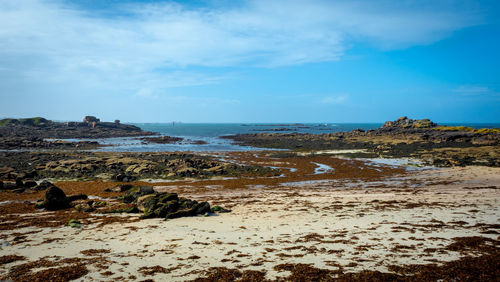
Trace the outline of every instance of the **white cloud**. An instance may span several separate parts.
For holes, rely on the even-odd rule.
[[[499,96],[500,94],[489,88],[484,86],[478,85],[462,85],[453,90],[453,92],[458,93],[463,96]]]
[[[212,68],[242,66],[273,67],[339,60],[353,42],[361,40],[383,48],[399,48],[433,42],[460,28],[480,23],[480,19],[471,7],[446,1],[441,6],[433,1],[343,1],[257,0],[227,7],[215,7],[194,8],[170,2],[160,2],[153,4],[140,3],[117,6],[115,15],[110,16],[95,10],[84,10],[60,1],[28,0],[1,0],[0,8],[0,92],[17,87],[22,83],[26,85],[44,84],[48,93],[64,86],[69,94],[85,91],[114,91],[145,96],[153,96],[165,93],[164,88],[217,83],[228,75],[214,75],[210,70],[204,73],[200,71],[193,72],[190,68],[205,67]],[[40,92],[42,88],[36,87],[31,92]]]
[[[341,104],[345,103],[348,99],[349,97],[349,95],[345,94],[344,95],[332,96],[328,96],[323,98],[321,101],[322,104],[334,105]]]

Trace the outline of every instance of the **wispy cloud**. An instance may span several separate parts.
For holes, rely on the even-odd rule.
[[[194,7],[171,2],[116,4],[112,16],[97,10],[89,10],[62,0],[1,0],[0,8],[0,93],[14,92],[50,94],[55,92],[79,94],[93,92],[104,93],[111,92],[150,97],[166,93],[165,88],[219,83],[229,75],[215,75],[211,72],[194,71],[190,68],[203,67],[209,68],[250,66],[257,67],[277,67],[308,63],[340,60],[347,49],[356,41],[363,41],[382,48],[403,48],[414,45],[431,43],[458,29],[481,23],[481,18],[473,4],[458,4],[447,1],[439,5],[432,1],[336,1],[266,0],[244,1],[228,6],[214,6]],[[341,98],[331,98],[330,103],[339,103]]]
[[[322,104],[333,105],[341,104],[345,103],[348,99],[349,95],[345,94],[341,95],[324,97],[321,101]]]
[[[453,92],[457,93],[463,96],[500,96],[500,93],[497,92],[487,87],[479,85],[462,85],[453,90]]]

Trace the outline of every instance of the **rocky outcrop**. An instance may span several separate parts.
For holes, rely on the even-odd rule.
[[[117,137],[140,136],[152,135],[155,133],[144,131],[136,126],[113,122],[101,122],[97,117],[87,116],[83,122],[55,122],[41,118],[19,119],[6,119],[0,120],[0,138],[11,138],[15,137],[20,138],[102,138]],[[17,148],[13,146],[11,149]]]
[[[16,178],[15,182],[11,181],[5,181],[7,182],[0,181],[0,190],[9,190],[13,192],[21,193],[26,192],[33,192],[45,190],[55,185],[45,180],[38,184],[36,181],[30,180],[23,181],[22,178]]]
[[[239,144],[248,146],[298,150],[325,150],[362,149],[368,151],[365,153],[358,153],[346,156],[363,157],[411,157],[421,159],[426,163],[444,166],[469,165],[476,165],[499,166],[500,162],[500,129],[478,129],[462,126],[440,126],[427,119],[416,120],[403,117],[393,121],[387,122],[380,128],[365,131],[360,129],[347,132],[339,132],[323,134],[274,133],[243,134],[223,137],[235,141]]]
[[[4,138],[0,138],[0,149],[8,150],[13,149],[22,149],[26,148],[37,149],[93,149],[99,147],[99,143],[95,141],[87,141],[71,142],[59,140],[55,140],[47,141],[42,138],[38,137],[6,137]]]
[[[432,128],[437,126],[437,124],[433,122],[432,122],[428,119],[422,119],[418,120],[410,119],[405,116],[400,118],[395,121],[388,121],[381,127],[384,128],[406,128],[404,129],[411,128]]]
[[[161,137],[145,137],[140,139],[144,141],[145,142],[149,143],[166,144],[170,144],[179,142],[183,140],[183,138],[179,137],[163,136],[159,136]]]
[[[239,165],[221,161],[212,157],[181,153],[111,153],[77,152],[0,152],[0,164],[6,166],[0,168],[0,180],[14,180],[19,177],[25,180],[34,180],[52,178],[91,179],[100,178],[122,182],[129,182],[144,178],[165,179],[175,179],[188,177],[197,178],[208,178],[216,176],[235,176],[243,174],[254,175],[274,175],[279,174],[278,170],[264,167],[248,166]]]
[[[166,192],[164,193],[155,193],[141,196],[136,199],[136,206],[139,211],[143,212],[142,218],[161,218],[170,219],[182,217],[201,215],[208,215],[215,212],[229,212],[231,211],[217,206],[216,209],[210,207],[209,202],[196,202],[198,201],[178,197],[177,193],[170,193]]]

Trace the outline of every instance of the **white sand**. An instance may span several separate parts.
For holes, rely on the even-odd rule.
[[[233,207],[233,212],[217,216],[184,218],[166,221],[159,219],[151,219],[129,224],[111,224],[100,228],[90,225],[80,229],[67,227],[48,228],[29,236],[29,242],[8,246],[0,249],[0,256],[8,254],[19,254],[33,260],[46,256],[83,257],[80,251],[90,249],[108,249],[111,253],[103,255],[113,262],[106,265],[113,275],[103,277],[102,271],[90,265],[91,272],[80,281],[122,279],[133,275],[140,279],[152,278],[156,280],[171,281],[191,279],[200,276],[200,272],[210,267],[223,266],[231,268],[264,270],[268,271],[268,278],[287,275],[273,271],[273,266],[282,263],[310,263],[319,268],[337,269],[336,264],[342,265],[348,272],[364,269],[387,271],[386,265],[424,263],[434,259],[446,261],[457,259],[460,255],[454,252],[423,252],[427,248],[441,248],[449,244],[452,237],[480,235],[496,239],[497,235],[480,234],[481,229],[470,227],[478,223],[500,223],[500,190],[488,188],[476,189],[463,189],[469,187],[500,186],[500,168],[466,167],[415,172],[404,178],[386,180],[387,187],[380,187],[380,183],[352,183],[328,181],[307,183],[291,187],[285,186],[235,190],[230,193],[215,189],[207,194],[194,193],[181,196],[224,201]],[[169,273],[144,276],[138,272],[139,267],[157,265],[167,268],[181,266]],[[324,236],[316,241],[304,242],[304,235],[317,234]],[[402,208],[409,203],[426,203],[423,207]],[[400,202],[391,207],[372,200]],[[57,242],[40,244],[45,238],[59,238]],[[10,232],[28,232],[39,228],[26,228]],[[449,223],[454,221],[466,221],[465,226]],[[448,224],[443,227],[436,227],[438,220]],[[2,265],[0,272],[6,272],[8,268]],[[8,265],[22,264],[22,260]],[[396,233],[400,227],[408,228]],[[187,259],[198,255],[198,259]]]

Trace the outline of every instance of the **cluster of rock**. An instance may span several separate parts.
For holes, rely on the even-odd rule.
[[[421,120],[409,119],[408,117],[404,116],[394,121],[388,121],[381,127],[384,128],[403,128],[407,129],[408,128],[432,128],[437,126],[437,124],[433,122],[428,119],[419,119]]]
[[[473,128],[460,126],[455,127],[441,126],[427,119],[416,120],[402,117],[394,121],[387,122],[380,128],[369,130],[358,129],[348,132],[340,132],[321,134],[289,133],[272,133],[242,134],[224,137],[243,145],[259,147],[299,150],[322,150],[363,149],[369,151],[366,153],[345,154],[352,157],[410,157],[419,158],[428,163],[442,166],[475,165],[500,166],[500,150],[500,129],[481,129],[477,130]]]
[[[4,150],[15,149],[33,148],[40,149],[89,149],[98,147],[99,143],[95,141],[87,141],[71,142],[60,140],[47,141],[42,138],[38,137],[6,137],[4,138],[0,138],[0,149],[6,149]]]
[[[37,170],[43,175],[47,177],[90,177],[106,173],[110,174],[112,179],[125,182],[132,181],[140,177],[145,178],[149,177],[160,178],[206,177],[219,175],[223,175],[228,165],[217,161],[202,159],[175,159],[158,161],[154,159],[143,159],[132,157],[106,157],[102,158],[90,157],[85,158],[60,160],[56,161],[50,161],[37,167]]]
[[[50,182],[45,180],[39,183],[39,185],[36,181],[30,180],[24,181],[20,178],[16,178],[15,182],[9,181],[0,181],[0,190],[11,191],[16,193],[31,192],[35,192],[45,190],[49,188],[55,186]]]
[[[98,118],[91,116],[86,116],[83,122],[56,122],[40,118],[18,119],[8,119],[0,120],[0,137],[16,137],[63,138],[101,138],[118,137],[141,136],[152,135],[155,133],[144,131],[137,126],[122,124],[119,122],[101,122]]]
[[[120,185],[108,190],[111,192],[127,192],[123,197],[123,203],[135,205],[127,212],[143,212],[142,219],[151,218],[161,218],[170,219],[182,217],[202,215],[209,215],[216,212],[220,213],[229,212],[231,211],[218,206],[210,207],[209,202],[199,202],[185,198],[181,198],[175,193],[159,193],[155,192],[152,186],[142,186]],[[51,211],[72,208],[82,212],[91,212],[101,206],[100,202],[95,202],[83,194],[68,196],[58,187],[51,185],[47,190],[43,200],[38,201],[35,208],[44,208]]]
[[[138,210],[144,214],[140,218],[163,218],[170,219],[189,216],[204,215],[208,215],[215,212],[229,212],[231,211],[217,206],[211,208],[209,202],[196,202],[198,201],[178,197],[177,193],[170,193],[166,192],[160,193],[155,192],[151,186],[144,186],[140,187],[131,187],[123,197],[123,203],[135,203]]]
[[[98,178],[114,180],[122,182],[134,181],[140,178],[169,179],[176,179],[189,177],[206,178],[217,176],[234,176],[243,174],[260,175],[277,175],[278,171],[270,168],[262,167],[246,166],[225,162],[211,157],[180,153],[118,153],[72,152],[0,152],[0,163],[6,167],[0,167],[0,179],[14,179],[18,177],[29,178],[36,180],[49,178],[92,179]]]

